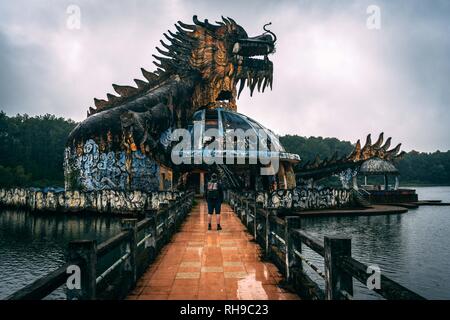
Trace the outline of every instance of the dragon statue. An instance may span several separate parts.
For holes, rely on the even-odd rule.
[[[372,144],[371,133],[367,137],[364,145],[362,148],[360,140],[357,141],[353,150],[349,155],[341,157],[336,153],[329,158],[321,160],[318,154],[315,159],[304,163],[298,168],[297,178],[304,181],[309,179],[318,180],[332,175],[359,168],[365,161],[372,159],[378,159],[393,162],[401,158],[405,153],[404,151],[400,152],[401,144],[398,144],[395,148],[390,149],[392,137],[389,137],[384,143],[384,133],[381,133],[376,142]]]
[[[105,189],[156,191],[160,182],[157,177],[164,167],[170,167],[170,161],[167,150],[170,149],[170,131],[175,128],[186,128],[191,120],[192,115],[198,110],[206,108],[227,108],[236,112],[236,101],[245,86],[249,87],[251,96],[255,90],[264,91],[268,87],[272,88],[273,76],[273,65],[267,56],[275,52],[276,36],[264,25],[264,33],[255,37],[249,37],[246,31],[232,19],[222,17],[222,21],[212,24],[207,20],[201,21],[194,15],[192,24],[186,24],[180,21],[175,25],[176,31],[163,34],[167,41],[160,41],[162,49],[156,48],[160,55],[154,55],[156,68],[153,73],[141,68],[144,80],[135,80],[136,86],[120,85],[112,84],[117,95],[107,93],[107,100],[94,99],[95,108],[89,108],[86,119],[82,122],[70,133],[66,147],[64,164],[66,189],[89,191]]]

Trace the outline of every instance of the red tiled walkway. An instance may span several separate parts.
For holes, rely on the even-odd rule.
[[[192,211],[182,226],[180,232],[174,235],[170,244],[163,248],[157,259],[138,282],[136,288],[128,298],[144,300],[187,299],[185,300],[224,299],[232,300],[241,299],[249,300],[260,299],[280,300],[285,299],[298,299],[298,296],[281,289],[278,285],[282,278],[274,264],[260,261],[260,248],[256,243],[249,241],[253,238],[246,231],[243,225],[228,205],[222,205],[222,231],[215,230],[215,221],[213,217],[213,230],[207,231],[207,213],[206,204],[203,200]]]

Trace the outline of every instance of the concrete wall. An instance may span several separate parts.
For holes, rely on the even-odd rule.
[[[34,211],[45,211],[74,212],[87,211],[101,213],[114,213],[121,214],[142,212],[146,210],[158,209],[161,203],[167,203],[171,200],[174,200],[183,195],[183,192],[171,192],[167,191],[157,192],[151,192],[131,191],[127,192],[108,190],[90,192],[70,191],[53,192],[49,191],[46,192],[38,190],[17,188],[11,189],[0,189],[0,206],[27,208]]]
[[[286,208],[300,210],[309,210],[346,207],[353,205],[352,204],[351,190],[345,189],[324,188],[320,189],[308,188],[294,188],[296,189],[284,190],[278,190],[271,192],[243,193],[249,197],[256,197],[256,202],[267,208]]]

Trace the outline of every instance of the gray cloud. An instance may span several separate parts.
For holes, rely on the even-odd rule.
[[[426,151],[450,149],[449,105],[450,61],[450,19],[450,4],[446,1],[434,1],[432,6],[422,1],[244,1],[76,1],[20,1],[0,2],[0,108],[10,114],[19,113],[40,114],[49,112],[82,121],[94,97],[102,98],[112,90],[111,83],[128,84],[140,76],[139,68],[153,69],[151,56],[163,33],[178,20],[190,21],[193,14],[216,21],[222,15],[231,16],[252,34],[260,33],[263,24],[271,20],[279,39],[276,53],[272,58],[275,65],[274,90],[251,98],[244,92],[239,102],[239,111],[245,113],[281,134],[335,136],[339,138],[354,141],[370,132],[375,134],[384,131],[396,141],[403,142],[405,150],[416,149]],[[380,31],[367,30],[366,25],[366,7],[371,4],[380,5],[382,27]],[[70,30],[66,26],[67,15],[66,9],[69,4],[78,4],[81,9],[81,30]]]

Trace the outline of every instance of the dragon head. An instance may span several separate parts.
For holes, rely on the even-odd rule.
[[[264,34],[254,37],[249,37],[246,31],[232,19],[222,17],[222,21],[212,25],[208,20],[200,21],[194,15],[193,20],[194,24],[186,24],[179,21],[175,26],[177,31],[164,35],[170,43],[160,42],[166,50],[156,48],[162,56],[153,55],[158,61],[154,62],[160,72],[166,72],[178,74],[181,76],[194,74],[202,78],[196,82],[192,99],[193,109],[205,108],[225,107],[236,110],[236,100],[247,83],[251,96],[255,89],[264,91],[267,86],[272,87],[273,75],[273,65],[267,56],[275,51],[276,35],[265,28],[271,23],[264,25]]]
[[[255,37],[249,37],[246,31],[232,19],[222,17],[222,21],[211,24],[208,20],[200,21],[194,15],[193,20],[194,24],[177,23],[175,32],[169,31],[163,34],[168,41],[161,41],[162,48],[156,48],[160,55],[154,55],[157,68],[153,73],[141,68],[144,77],[147,81],[135,79],[137,87],[112,84],[113,88],[120,95],[107,94],[107,100],[94,99],[95,108],[89,108],[88,117],[94,114],[123,105],[142,96],[156,91],[168,79],[180,79],[185,84],[190,83],[192,91],[190,101],[191,107],[187,113],[192,115],[197,109],[206,108],[225,107],[236,111],[236,100],[247,84],[252,95],[255,89],[264,91],[267,86],[272,87],[273,75],[273,65],[267,56],[275,51],[276,35],[266,28],[269,24],[263,25],[264,33]]]

